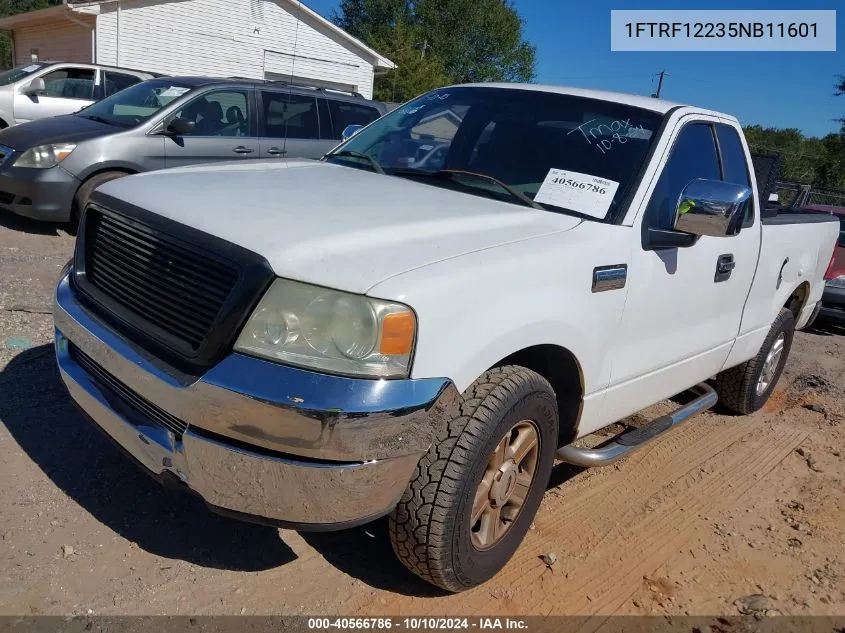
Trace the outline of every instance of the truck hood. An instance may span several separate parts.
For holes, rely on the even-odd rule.
[[[574,228],[581,219],[452,191],[404,179],[321,162],[291,161],[255,161],[187,167],[146,173],[109,182],[100,188],[103,193],[232,242],[263,256],[279,276],[363,294],[381,281],[408,271],[474,251]]]
[[[74,115],[63,115],[65,116],[49,117],[14,126],[0,131],[0,144],[5,145],[19,151],[23,151],[36,146],[54,143],[75,143],[94,138],[125,131],[123,128],[102,123]]]

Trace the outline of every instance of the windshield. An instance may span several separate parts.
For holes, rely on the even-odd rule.
[[[138,83],[88,107],[80,111],[77,115],[84,118],[89,118],[114,125],[129,128],[146,121],[173,101],[192,90],[192,86],[168,79],[155,79]]]
[[[374,160],[386,174],[412,178],[425,183],[519,204],[532,203],[545,209],[598,219],[611,218],[629,191],[656,136],[663,115],[623,104],[541,91],[503,88],[458,87],[435,90],[384,116],[325,157],[327,161],[375,171]]]
[[[43,63],[32,63],[25,65],[19,66],[0,73],[0,86],[8,85],[16,82],[36,72],[47,65]]]

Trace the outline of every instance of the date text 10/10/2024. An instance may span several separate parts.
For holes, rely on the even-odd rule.
[[[454,618],[432,617],[405,617],[401,618],[383,617],[353,617],[349,618],[308,618],[308,629],[315,630],[341,629],[346,630],[387,630],[398,629],[429,631],[434,630],[528,630],[528,624],[525,620],[513,618],[483,617],[473,618],[458,617]]]

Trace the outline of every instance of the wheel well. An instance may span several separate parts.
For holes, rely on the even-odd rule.
[[[126,168],[116,167],[107,168],[101,169],[86,176],[86,178],[81,182],[74,195],[72,204],[73,206],[72,212],[76,213],[76,193],[78,193],[80,188],[92,178],[104,173],[111,172],[121,172],[127,175],[132,175],[139,172]]]
[[[496,366],[511,365],[518,365],[535,371],[549,381],[556,395],[559,413],[559,445],[567,444],[574,440],[581,412],[584,391],[582,371],[576,358],[568,349],[555,345],[538,345],[517,352],[500,361]]]
[[[785,304],[784,307],[792,312],[796,324],[809,296],[810,288],[808,283],[804,282],[794,291]]]

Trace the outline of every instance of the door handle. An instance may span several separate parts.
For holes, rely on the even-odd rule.
[[[239,146],[235,147],[232,151],[235,153],[240,154],[249,154],[254,152],[254,150],[243,146]]]
[[[287,151],[281,149],[277,147],[272,147],[267,150],[267,154],[273,156],[283,156],[287,154]]]
[[[733,270],[735,269],[736,265],[733,254],[726,254],[720,256],[717,261],[717,267],[714,281],[717,283],[727,281],[731,276]]]

